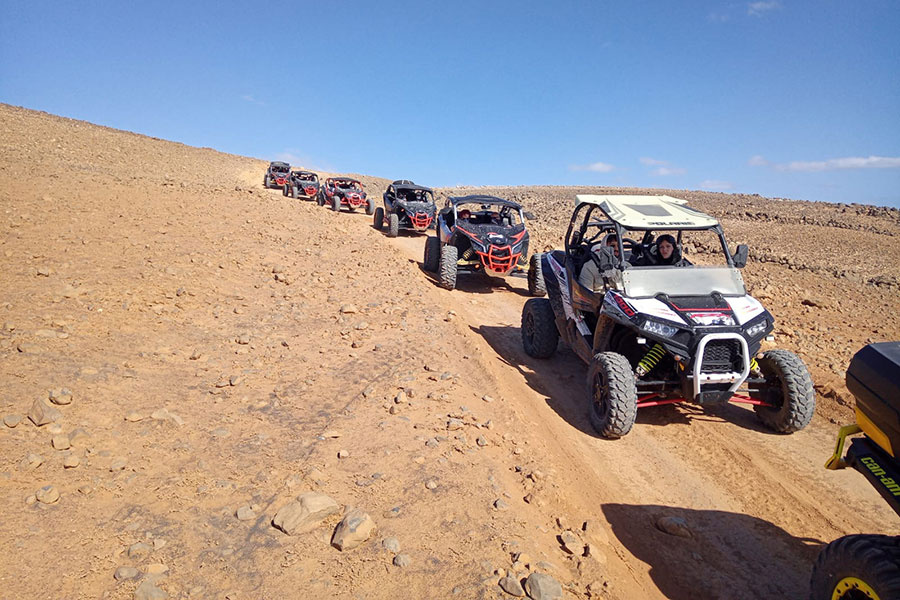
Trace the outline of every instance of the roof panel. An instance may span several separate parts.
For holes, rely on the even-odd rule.
[[[644,195],[593,195],[581,194],[576,196],[576,204],[588,203],[596,205],[612,220],[629,229],[702,228],[714,227],[719,223],[715,218],[686,206],[685,200],[663,195],[650,196]]]

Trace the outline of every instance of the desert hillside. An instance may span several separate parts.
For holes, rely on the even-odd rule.
[[[599,440],[588,425],[583,363],[564,349],[552,361],[532,361],[520,348],[519,320],[527,289],[523,279],[464,281],[456,291],[441,290],[421,268],[422,237],[385,238],[364,214],[336,213],[261,187],[266,161],[193,147],[0,104],[0,497],[6,510],[0,529],[3,598],[506,598],[527,593],[533,598],[661,598],[804,597],[812,561],[823,542],[892,521],[892,513],[856,473],[824,471],[837,426],[853,418],[841,375],[854,351],[869,341],[900,339],[900,212],[888,209],[668,190],[721,219],[731,244],[750,243],[751,261],[744,274],[749,288],[775,314],[777,343],[803,356],[817,384],[818,415],[807,429],[789,436],[771,434],[742,406],[706,411],[685,405],[645,409],[632,433],[618,441]],[[534,213],[535,248],[559,246],[575,193],[599,188],[478,188],[521,201]],[[361,176],[369,194],[379,198],[387,179]]]

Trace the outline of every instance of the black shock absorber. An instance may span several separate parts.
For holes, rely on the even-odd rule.
[[[639,362],[635,370],[636,375],[640,378],[649,373],[659,362],[665,355],[665,351],[661,344],[655,343],[653,347],[649,350]]]

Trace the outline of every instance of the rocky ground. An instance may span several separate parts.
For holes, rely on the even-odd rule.
[[[799,597],[820,544],[891,514],[857,475],[822,471],[837,423],[852,418],[840,376],[854,350],[869,340],[900,339],[897,286],[900,270],[897,210],[670,191],[721,217],[732,243],[750,242],[752,260],[744,278],[777,317],[781,343],[806,358],[818,383],[820,415],[809,429],[792,436],[770,436],[742,409],[711,414],[674,406],[643,416],[632,434],[614,443],[590,435],[581,388],[584,368],[564,349],[553,363],[530,362],[518,347],[518,315],[525,297],[524,281],[464,282],[456,292],[441,291],[420,268],[422,238],[387,239],[370,227],[370,217],[332,212],[261,187],[265,162],[150,138],[0,104],[0,417],[0,495],[6,509],[0,528],[0,577],[5,597],[16,598],[497,598],[528,595],[532,598],[691,598],[699,588],[707,597]],[[539,217],[532,225],[539,245],[559,245],[574,191],[570,188],[505,188],[500,193],[521,200]],[[361,177],[370,193],[379,198],[386,180]]]

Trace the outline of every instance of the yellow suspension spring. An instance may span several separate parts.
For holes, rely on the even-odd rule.
[[[475,255],[475,254],[474,250],[470,247],[465,250],[462,256],[463,261],[464,260],[472,260]]]
[[[755,372],[759,370],[759,366],[757,361],[755,357],[752,357],[750,361],[750,370],[751,372]]]
[[[638,376],[642,377],[651,371],[665,355],[665,351],[661,344],[656,343],[645,355],[639,362],[635,370]]]

